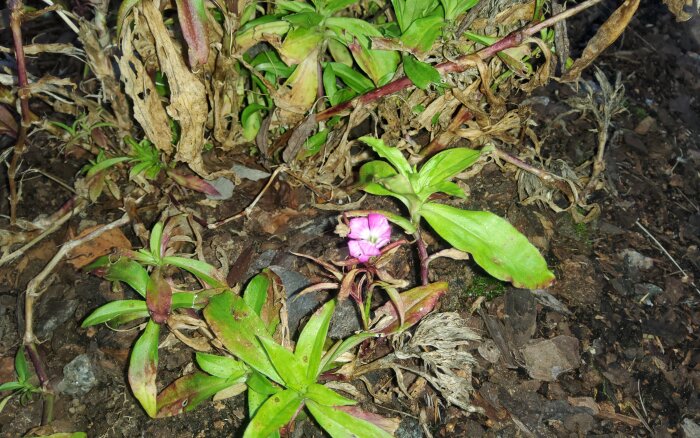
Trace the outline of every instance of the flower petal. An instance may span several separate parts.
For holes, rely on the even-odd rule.
[[[382,254],[378,247],[368,242],[361,240],[349,240],[348,245],[349,251],[351,256],[357,258],[360,262],[364,262],[368,261],[370,257],[376,256]]]
[[[347,237],[351,239],[366,240],[370,237],[370,230],[368,222],[368,218],[364,217],[359,217],[353,218],[349,221],[350,232]]]

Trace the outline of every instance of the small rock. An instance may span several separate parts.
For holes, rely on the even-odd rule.
[[[574,369],[578,367],[580,363],[579,343],[578,339],[568,336],[558,336],[551,339],[534,341],[520,349],[522,355],[525,362],[525,367],[532,378],[537,380],[548,381],[555,381],[560,374]]]
[[[69,300],[63,299],[53,299],[48,302],[47,308],[42,309],[42,315],[36,328],[36,333],[39,339],[46,340],[51,338],[58,328],[71,318],[74,314],[78,305],[78,300],[73,299]]]
[[[328,336],[333,339],[342,339],[348,337],[357,331],[362,329],[359,313],[356,303],[350,299],[346,299],[338,302],[336,309],[331,320]]]
[[[98,382],[90,359],[87,354],[81,354],[75,358],[63,368],[63,378],[56,387],[58,391],[69,395],[78,396],[88,393]]]
[[[395,433],[396,438],[423,438],[424,435],[420,424],[418,420],[414,418],[409,416],[405,416],[401,421],[398,428]]]
[[[700,438],[700,426],[689,418],[687,418],[682,421],[681,428],[683,432],[683,436],[686,438]]]
[[[632,249],[626,249],[621,253],[625,266],[625,270],[629,275],[632,280],[637,280],[640,276],[640,271],[644,271],[653,267],[655,261],[651,258],[647,257]]]
[[[486,360],[491,363],[496,363],[500,359],[501,353],[498,347],[495,342],[491,339],[487,339],[478,346],[478,351],[481,356]]]
[[[211,195],[207,194],[206,197],[212,200],[226,200],[230,198],[233,194],[235,187],[234,183],[230,180],[224,177],[220,177],[214,180],[208,181],[219,193],[219,195]]]
[[[234,164],[231,169],[235,174],[238,177],[242,179],[247,179],[252,181],[256,181],[267,178],[271,175],[270,173],[255,169],[249,168],[245,166],[238,164]]]

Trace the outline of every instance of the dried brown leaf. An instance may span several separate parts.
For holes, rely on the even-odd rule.
[[[589,66],[595,59],[621,35],[631,20],[639,5],[639,0],[626,0],[618,9],[614,11],[601,27],[590,41],[584,50],[580,58],[575,61],[570,70],[562,76],[562,80],[568,82],[577,80],[583,70]]]

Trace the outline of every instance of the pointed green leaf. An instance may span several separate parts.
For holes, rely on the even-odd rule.
[[[306,393],[306,398],[325,406],[348,406],[357,404],[357,402],[342,396],[336,392],[318,383],[314,383],[309,386]]]
[[[328,350],[322,359],[320,366],[322,372],[327,371],[333,367],[336,359],[346,352],[350,350],[368,338],[377,337],[377,334],[369,332],[361,332],[347,338],[342,341],[338,341],[335,345]]]
[[[420,61],[410,54],[404,54],[402,57],[405,75],[418,87],[425,90],[432,84],[437,84],[441,82],[441,77],[437,69],[430,64]]]
[[[259,340],[275,369],[284,382],[284,386],[288,387],[300,392],[303,392],[309,383],[309,379],[306,376],[306,370],[305,365],[295,357],[293,353],[281,345],[277,343],[272,339],[267,337],[261,337]]]
[[[128,372],[128,380],[133,393],[149,416],[153,418],[157,415],[157,389],[156,382],[158,363],[158,341],[160,325],[150,320],[145,329],[132,348]]]
[[[382,179],[396,175],[397,171],[387,162],[379,160],[375,160],[366,163],[360,168],[358,182],[361,184],[367,184],[373,182],[377,182]]]
[[[548,270],[546,262],[535,247],[507,221],[489,212],[461,210],[451,206],[433,203],[427,203],[422,206],[420,213],[436,232],[455,248],[472,254],[475,261],[490,274],[500,280],[512,282],[515,287],[534,289],[548,287],[554,280],[554,275]]]
[[[151,231],[149,242],[150,249],[151,253],[156,259],[160,259],[163,255],[164,251],[163,252],[164,248],[161,249],[164,226],[164,224],[158,221],[153,227]]]
[[[303,364],[306,370],[306,374],[307,382],[314,382],[320,372],[320,364],[322,355],[331,318],[335,309],[336,304],[335,300],[331,300],[313,314],[300,334],[296,345],[294,354],[297,360]]]
[[[440,184],[445,181],[449,180],[475,163],[481,155],[479,151],[460,147],[450,149],[440,152],[429,159],[421,168],[419,172],[419,190]]]
[[[362,94],[374,89],[374,84],[369,79],[350,67],[340,63],[332,62],[328,64],[336,75],[349,87],[358,94]]]
[[[210,354],[201,352],[196,352],[196,359],[197,363],[202,370],[214,376],[226,379],[241,377],[245,375],[248,369],[243,363],[230,357]]]
[[[163,390],[157,397],[157,417],[160,418],[173,416],[185,412],[189,412],[218,392],[233,385],[240,383],[245,379],[244,375],[239,376],[239,378],[223,378],[199,372],[184,376],[176,380]]]
[[[443,18],[437,15],[433,15],[415,20],[401,36],[400,40],[403,46],[411,50],[412,53],[419,56],[431,50],[433,44],[441,32],[444,23]]]
[[[243,438],[258,438],[267,437],[278,430],[289,422],[294,416],[302,405],[303,399],[300,394],[291,389],[287,389],[271,396],[267,400],[257,411],[251,422],[248,425],[244,433]]]
[[[98,308],[89,315],[81,324],[83,328],[110,321],[116,318],[124,316],[133,317],[130,319],[144,318],[149,316],[148,308],[145,301],[137,300],[116,300],[108,303]]]
[[[114,263],[111,262],[109,256],[102,256],[83,269],[93,272],[95,275],[103,277],[111,281],[120,281],[126,283],[140,295],[145,298],[146,288],[149,278],[148,272],[137,262],[127,257],[121,257]]]
[[[229,351],[248,365],[281,385],[283,381],[275,369],[259,341],[260,338],[271,339],[262,320],[245,302],[241,297],[233,295],[230,290],[211,298],[204,310],[205,319],[215,334]]]
[[[332,407],[322,405],[312,400],[306,400],[306,407],[316,420],[323,428],[327,432],[334,438],[390,438],[392,435],[375,425],[366,421],[356,418],[344,412]]]
[[[15,371],[18,377],[18,382],[22,383],[26,382],[29,376],[29,370],[27,361],[24,352],[24,345],[20,345],[20,346],[15,357]]]
[[[323,33],[319,31],[319,28],[308,28],[300,27],[289,32],[278,52],[284,61],[289,66],[302,63],[312,52],[318,48],[323,38]]]
[[[463,199],[467,197],[464,192],[462,188],[458,185],[452,182],[448,181],[443,181],[432,186],[420,194],[420,197],[424,200],[428,198],[431,194],[440,192],[459,198]]]
[[[367,144],[381,157],[385,159],[402,175],[406,177],[413,172],[411,166],[401,152],[395,147],[386,146],[382,140],[368,136],[359,137],[359,140]]]
[[[13,391],[26,388],[26,384],[15,381],[11,381],[13,382],[6,382],[2,384],[0,384],[0,392],[7,391]]]
[[[227,286],[225,278],[218,269],[207,263],[194,259],[176,256],[167,256],[162,259],[162,263],[165,264],[175,266],[184,269],[214,288],[226,288]]]
[[[270,287],[271,282],[267,275],[263,274],[258,274],[251,279],[243,293],[243,298],[246,303],[255,313],[259,315],[267,299],[269,285]]]

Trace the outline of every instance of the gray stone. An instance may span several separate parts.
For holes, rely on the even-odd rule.
[[[63,373],[63,378],[57,386],[58,391],[67,394],[75,396],[80,396],[89,392],[98,382],[91,360],[87,354],[81,354],[72,360],[71,362],[64,366]]]
[[[42,314],[36,325],[36,333],[39,339],[43,340],[47,340],[51,338],[58,328],[71,318],[74,314],[78,305],[78,300],[73,299],[68,300],[60,298],[58,299],[52,299],[49,305],[42,310]]]
[[[206,197],[213,200],[226,200],[232,197],[235,188],[235,184],[230,180],[224,177],[220,177],[214,180],[208,181],[219,193],[219,195],[211,195],[207,194]]]
[[[555,381],[560,374],[577,368],[580,364],[579,342],[576,338],[568,336],[558,336],[554,338],[543,340],[536,340],[520,349],[520,351],[525,362],[525,367],[532,378],[537,380],[546,381]]]

